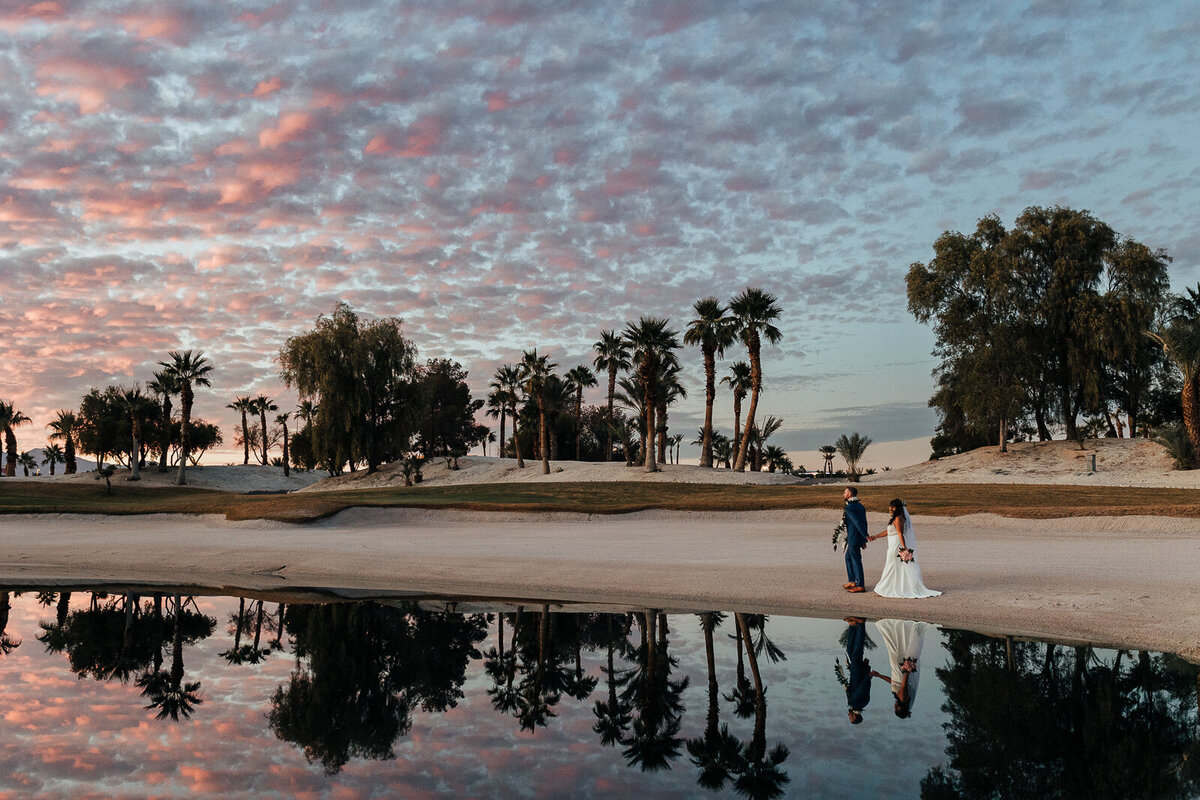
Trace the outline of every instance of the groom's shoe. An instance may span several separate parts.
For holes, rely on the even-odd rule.
[[[855,586],[856,584],[852,582],[848,582],[843,584],[843,588],[845,589],[849,589]]]
[[[847,590],[848,592],[853,593],[861,593],[866,591],[864,587],[859,585],[855,585]]]

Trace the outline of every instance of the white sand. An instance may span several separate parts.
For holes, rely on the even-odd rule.
[[[608,517],[582,515],[511,515],[401,510],[353,510],[317,525],[293,526],[262,522],[231,524],[218,517],[9,517],[0,519],[0,581],[10,586],[49,579],[125,582],[153,581],[268,593],[326,586],[368,591],[405,590],[481,598],[552,599],[683,609],[715,608],[838,617],[847,615],[920,619],[955,627],[1171,651],[1200,662],[1200,605],[1196,598],[1200,543],[1191,520],[1133,517],[1030,521],[981,516],[917,519],[918,551],[928,585],[946,592],[941,598],[911,601],[847,594],[840,588],[845,576],[841,554],[831,550],[830,534],[839,510],[722,514],[654,512]],[[875,543],[864,554],[869,584],[877,577],[884,549]],[[883,528],[884,517],[871,514],[871,528]]]
[[[306,472],[292,469],[290,476],[284,477],[282,466],[240,465],[232,466],[200,465],[186,469],[187,485],[194,488],[223,490],[243,493],[295,491],[310,485],[328,476],[327,472],[319,471]],[[131,474],[128,469],[118,469],[111,479],[115,492],[123,485],[153,488],[174,486],[177,476],[177,468],[171,468],[164,472],[158,472],[156,467],[151,466],[140,471],[140,480],[136,484],[127,482]],[[97,480],[94,470],[70,475],[44,476],[15,479],[42,482],[93,483]],[[0,481],[13,479],[0,478]]]

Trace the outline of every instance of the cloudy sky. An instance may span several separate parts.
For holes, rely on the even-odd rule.
[[[910,263],[930,259],[936,235],[995,212],[1009,224],[1025,206],[1059,204],[1088,209],[1120,232],[1172,254],[1175,289],[1200,279],[1200,234],[1195,223],[1200,10],[1194,3],[1036,2],[1028,4],[658,1],[645,2],[137,3],[44,0],[0,3],[0,392],[35,420],[19,432],[22,450],[40,446],[52,409],[73,406],[89,386],[146,381],[169,349],[201,348],[216,364],[213,389],[199,394],[197,412],[232,433],[234,416],[222,407],[239,393],[267,393],[290,405],[273,360],[281,345],[343,299],[364,315],[399,315],[422,355],[459,359],[481,392],[495,367],[536,346],[566,368],[587,361],[600,331],[652,313],[685,325],[694,300],[709,294],[728,299],[749,284],[774,292],[785,310],[783,343],[766,354],[762,412],[786,419],[778,440],[804,465],[839,433],[858,431],[876,440],[867,461],[898,466],[925,458],[936,418],[929,410],[932,335],[905,312],[903,276]],[[691,435],[702,418],[702,372],[692,351],[690,398],[672,414],[673,426]],[[729,397],[720,397],[717,427],[732,427]]]

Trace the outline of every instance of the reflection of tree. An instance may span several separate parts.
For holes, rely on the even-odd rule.
[[[597,720],[593,725],[593,731],[600,735],[601,743],[606,746],[613,746],[625,736],[632,721],[632,715],[628,704],[619,697],[617,691],[619,676],[614,664],[614,653],[618,651],[624,653],[628,652],[628,636],[630,624],[628,615],[603,614],[606,634],[604,644],[607,654],[607,664],[602,669],[606,682],[607,693],[605,700],[597,700],[592,711]]]
[[[269,656],[273,648],[260,648],[261,637],[265,616],[263,600],[255,601],[248,612],[246,608],[246,597],[240,597],[238,610],[230,616],[230,629],[234,636],[233,647],[219,654],[234,665],[259,663]],[[253,619],[254,634],[253,643],[243,644],[241,640],[243,632],[251,627],[251,619]]]
[[[668,629],[666,615],[653,609],[643,611],[638,620],[641,624],[641,644],[635,649],[633,666],[623,675],[624,686],[621,697],[635,710],[630,732],[622,738],[623,754],[629,764],[639,766],[642,771],[655,771],[670,768],[670,762],[678,758],[683,741],[679,736],[683,708],[682,695],[688,684],[688,679],[671,680],[671,672],[678,662],[669,655]]]
[[[11,609],[10,591],[6,590],[0,590],[0,655],[7,655],[20,646],[22,640],[14,638],[6,631]]]
[[[708,709],[703,737],[688,740],[687,747],[693,764],[700,768],[699,784],[706,789],[717,790],[723,788],[726,782],[730,780],[741,755],[742,744],[729,732],[728,726],[719,726],[719,700],[720,696],[715,666],[714,633],[723,620],[724,614],[717,612],[701,613],[701,626],[705,639]]]
[[[271,730],[281,739],[301,746],[309,762],[320,762],[327,774],[335,774],[352,758],[391,759],[393,742],[410,729],[413,708],[439,712],[457,705],[469,659],[480,655],[473,646],[487,635],[484,617],[429,613],[411,605],[396,607],[364,602],[315,606],[289,606],[284,615],[289,634],[294,638],[297,667],[287,683],[275,690],[269,715]]]
[[[200,682],[184,682],[183,644],[188,640],[186,626],[190,614],[186,610],[186,604],[177,593],[173,598],[172,631],[172,660],[170,672],[161,672],[161,658],[155,658],[153,667],[139,676],[137,683],[143,689],[142,694],[150,701],[147,710],[157,709],[156,718],[160,720],[170,717],[174,721],[190,717],[196,706],[203,702],[199,696]],[[216,621],[196,613],[191,615],[207,622],[207,631],[204,636],[210,636]],[[161,604],[156,596],[153,616],[158,617],[158,629],[162,631],[161,616]]]
[[[1192,797],[1200,786],[1200,776],[1194,762],[1198,757],[1197,668],[1174,657],[1119,651],[1106,662],[1089,646],[1066,648],[1052,644],[1028,643],[961,632],[947,632],[950,663],[936,672],[945,687],[949,770],[934,769],[921,781],[922,797],[940,800],[955,798],[1062,798]]]

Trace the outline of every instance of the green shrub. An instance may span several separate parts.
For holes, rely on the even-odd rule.
[[[1193,468],[1195,461],[1195,455],[1184,426],[1180,423],[1172,423],[1156,428],[1152,433],[1154,439],[1163,445],[1172,459],[1176,470],[1187,470]]]

